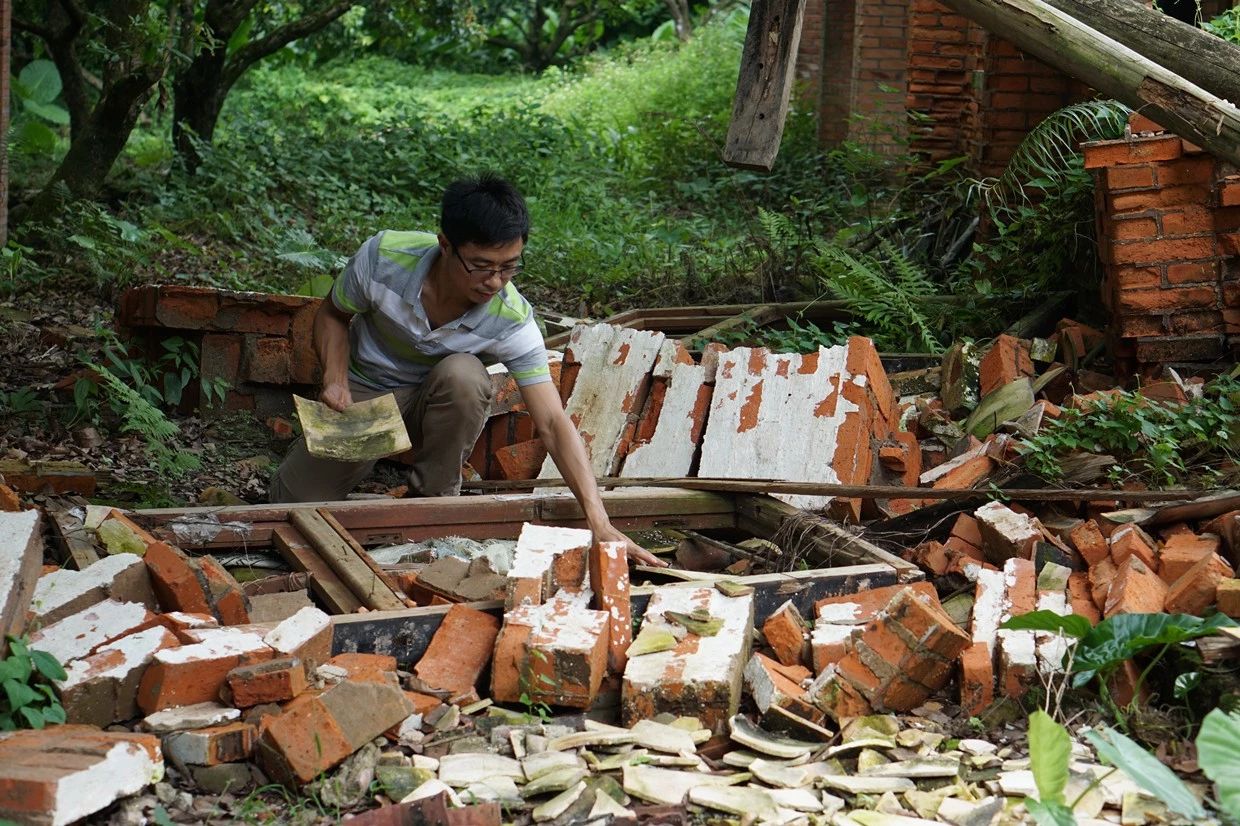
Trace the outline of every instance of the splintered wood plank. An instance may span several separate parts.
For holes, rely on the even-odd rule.
[[[15,512],[0,512],[0,657],[7,653],[9,635],[20,636],[25,626],[27,612],[43,563],[43,546],[38,510]]]
[[[689,475],[704,429],[712,391],[713,372],[705,365],[697,364],[679,341],[665,341],[652,374],[654,384],[634,437],[636,445],[624,460],[620,476],[625,477],[684,477]]]
[[[353,546],[330,525],[319,512],[311,508],[300,508],[290,512],[289,520],[302,534],[322,559],[328,564],[341,580],[367,608],[379,610],[390,610],[404,607],[404,602],[383,579],[378,576],[356,552]]]
[[[311,588],[332,614],[352,614],[362,607],[362,603],[315,551],[296,528],[286,524],[275,527],[272,533],[275,546],[288,563],[295,569],[309,574]]]
[[[82,521],[72,515],[68,508],[50,504],[46,506],[46,512],[51,518],[53,525],[53,537],[62,554],[61,558],[78,570],[83,570],[99,560],[98,552],[92,542],[86,538],[87,532]]]
[[[321,507],[315,510],[322,518],[350,548],[353,552],[390,591],[400,600],[404,602],[401,591],[397,585],[334,516],[328,508]]]
[[[594,474],[598,476],[612,475],[618,460],[625,431],[641,411],[653,366],[665,337],[662,333],[642,331],[597,324],[577,326],[565,353],[565,365],[581,364],[566,410],[584,440]],[[538,478],[557,478],[560,474],[550,456],[544,462]]]
[[[832,462],[840,429],[847,413],[854,409],[838,391],[837,383],[848,380],[845,346],[821,348],[817,354],[773,354],[763,349],[737,348],[720,355],[698,476],[713,478],[771,478],[789,481],[841,483]],[[831,497],[780,494],[781,499],[809,511],[827,506]]]
[[[795,78],[795,67],[806,0],[753,0],[739,73],[732,115],[723,155],[724,162],[731,166],[770,171],[779,149],[787,113],[790,94]]]

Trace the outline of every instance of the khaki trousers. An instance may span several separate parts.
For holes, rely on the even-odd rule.
[[[405,420],[414,452],[414,463],[409,475],[409,495],[414,496],[447,496],[460,494],[461,470],[488,417],[492,395],[491,379],[480,360],[471,354],[458,353],[446,357],[435,366],[421,385],[380,391],[349,382],[353,401],[362,401],[392,392]],[[271,503],[291,503],[341,500],[374,469],[376,461],[346,462],[312,456],[307,450],[304,438],[299,438],[290,449],[270,484],[269,496]]]

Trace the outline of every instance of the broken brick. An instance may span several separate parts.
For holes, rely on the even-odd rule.
[[[622,673],[627,662],[627,650],[632,640],[632,626],[630,596],[630,578],[625,544],[621,542],[600,542],[592,545],[589,554],[589,583],[594,596],[596,609],[605,613],[608,618],[608,666],[611,671],[618,674]]]
[[[229,672],[226,677],[232,704],[241,709],[265,703],[285,702],[301,694],[308,686],[304,667],[300,660],[293,658],[282,658],[261,663],[238,667]]]
[[[104,728],[114,723],[130,720],[138,714],[136,699],[140,678],[157,651],[179,645],[176,637],[160,625],[126,635],[99,648],[94,654],[65,664],[66,679],[56,684],[68,722],[89,724]]]
[[[1180,613],[1202,616],[1211,605],[1215,604],[1218,584],[1224,577],[1215,564],[1216,554],[1203,557],[1187,571],[1171,584],[1165,596],[1164,610],[1170,613]]]
[[[994,702],[995,673],[992,649],[989,644],[982,642],[975,642],[963,652],[960,658],[960,704],[965,713],[971,716],[978,716]]]
[[[1211,534],[1198,535],[1190,533],[1182,533],[1168,537],[1159,553],[1159,574],[1168,584],[1173,583],[1204,557],[1212,557],[1220,550],[1221,544],[1219,537]],[[1220,575],[1230,578],[1229,567],[1220,557],[1217,563],[1220,567]]]
[[[808,637],[807,628],[804,620],[794,604],[789,600],[772,613],[763,625],[762,631],[767,643],[773,650],[778,661],[786,666],[802,665],[807,661]]]
[[[29,636],[29,649],[44,651],[64,663],[89,655],[101,646],[137,631],[157,625],[155,616],[142,605],[108,599],[40,629]]]
[[[1110,548],[1097,523],[1092,519],[1083,521],[1069,533],[1069,538],[1075,548],[1088,565],[1094,565],[1110,555]]]
[[[473,688],[491,659],[500,627],[500,620],[488,613],[458,604],[450,607],[413,672],[429,687],[457,693]]]
[[[204,574],[183,551],[165,542],[151,539],[143,558],[149,571],[154,592],[163,610],[200,614],[215,615],[210,602],[208,585]]]
[[[258,634],[225,628],[195,632],[204,636],[202,642],[158,651],[141,679],[137,701],[140,708],[148,714],[167,708],[216,700],[226,682],[228,673],[234,668],[272,659],[275,653]]]
[[[248,599],[237,582],[213,556],[207,555],[194,560],[207,584],[207,592],[213,615],[225,626],[248,624],[250,620]]]
[[[517,702],[524,696],[531,701],[580,708],[589,708],[599,690],[607,670],[608,646],[608,614],[588,609],[579,595],[560,593],[541,605],[522,605],[506,613],[496,644],[492,670],[492,697],[499,702]]]
[[[979,364],[979,387],[982,398],[1002,387],[1023,377],[1031,377],[1035,375],[1034,366],[1024,342],[1012,336],[1004,334],[997,337]]]
[[[1225,615],[1234,619],[1240,618],[1240,579],[1232,578],[1219,581],[1216,591],[1216,598],[1218,610]]]
[[[1088,574],[1080,572],[1073,572],[1068,578],[1068,600],[1072,613],[1085,617],[1093,625],[1100,621],[1101,615],[1098,605],[1094,601],[1090,586]]]
[[[751,657],[744,670],[745,684],[759,711],[764,714],[773,706],[779,707],[815,724],[821,724],[825,718],[825,714],[805,697],[805,690],[775,661],[756,651]]]
[[[1155,541],[1136,525],[1125,525],[1114,532],[1110,537],[1110,553],[1113,561],[1121,568],[1130,555],[1137,555],[1145,565],[1154,571],[1158,570],[1158,558]]]
[[[299,610],[290,617],[279,622],[274,629],[264,635],[263,641],[275,651],[275,656],[294,657],[300,660],[309,672],[331,658],[333,642],[333,627],[331,617],[316,607],[310,606]]]
[[[257,735],[256,726],[243,722],[233,722],[225,724],[187,731],[174,732],[165,736],[162,743],[164,753],[175,762],[186,765],[208,766],[245,761],[251,757]]]
[[[1121,613],[1162,613],[1166,601],[1168,586],[1143,562],[1138,554],[1134,553],[1128,556],[1123,564],[1117,566],[1117,572],[1108,592],[1103,613],[1106,618]]]
[[[999,502],[992,502],[977,509],[975,513],[983,540],[983,546],[989,561],[996,565],[1000,565],[1010,558],[1032,559],[1035,544],[1043,537],[1035,520]]]
[[[371,682],[385,684],[399,685],[397,674],[398,663],[394,656],[384,654],[355,652],[347,652],[333,656],[325,664],[346,671],[346,680],[357,682]]]
[[[40,625],[48,625],[109,598],[122,602],[138,603],[152,609],[156,606],[147,569],[139,555],[126,553],[108,554],[82,571],[59,568],[39,578],[30,605],[31,618],[38,621]]]

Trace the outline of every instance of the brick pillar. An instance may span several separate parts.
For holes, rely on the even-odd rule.
[[[1099,248],[1105,271],[1102,298],[1113,314],[1109,334],[1123,370],[1154,374],[1163,363],[1209,361],[1226,355],[1240,344],[1240,176],[1228,175],[1228,167],[1194,146],[1167,132],[1124,140],[1096,142],[1084,146],[1086,167],[1095,171]],[[1151,125],[1147,119],[1134,115],[1134,131],[1146,132]]]
[[[852,113],[862,117],[851,119],[849,139],[881,152],[898,152],[904,149],[907,138],[907,116],[905,99],[907,94],[909,0],[859,0],[856,6],[853,67],[855,72]]]
[[[822,0],[824,18],[832,22],[831,28],[822,32],[819,93],[819,114],[818,135],[822,142],[832,144],[847,140],[853,101],[854,75],[854,35],[857,0]]]
[[[973,157],[979,143],[978,97],[974,85],[978,70],[984,37],[982,30],[967,19],[934,0],[911,0],[909,14],[907,110],[913,115],[910,125],[910,150],[933,163],[962,155]]]
[[[824,22],[826,0],[808,0],[804,12],[796,64],[796,75],[802,93],[810,103],[819,100],[821,95]]]

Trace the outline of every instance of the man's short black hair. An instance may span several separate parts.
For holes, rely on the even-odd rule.
[[[442,198],[441,231],[450,243],[457,247],[471,243],[486,247],[498,246],[520,238],[528,242],[530,221],[527,206],[519,191],[508,181],[493,173],[485,172],[474,177],[465,178],[452,182],[446,189]]]

